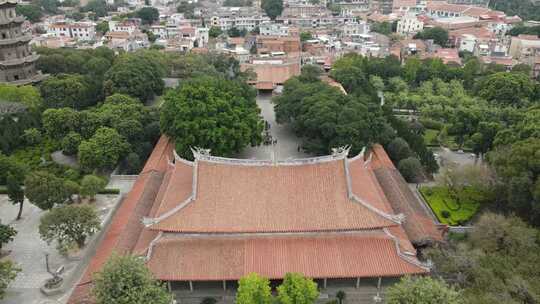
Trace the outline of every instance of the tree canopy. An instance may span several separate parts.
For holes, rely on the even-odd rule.
[[[244,277],[239,280],[239,285],[236,297],[236,304],[268,304],[272,303],[272,299],[271,290],[268,279],[260,277],[255,272]]]
[[[526,225],[522,220],[513,216],[507,217],[491,213],[484,213],[478,220],[468,238],[463,241],[452,241],[446,246],[429,250],[426,255],[434,262],[434,274],[441,277],[462,289],[462,298],[467,303],[492,303],[496,302],[513,303],[534,303],[540,295],[540,287],[539,283],[540,272],[536,266],[540,258],[538,231]]]
[[[403,277],[400,282],[388,288],[386,296],[386,302],[390,304],[433,304],[437,303],[442,304],[458,304],[463,303],[460,294],[454,289],[441,280],[433,279],[429,277],[418,277],[414,278],[408,277]]]
[[[9,260],[0,260],[0,299],[3,299],[5,295],[5,292],[10,282],[14,280],[19,272],[21,271],[21,269],[17,267],[14,263]]]
[[[171,304],[172,297],[160,283],[152,277],[151,273],[146,267],[143,260],[135,256],[125,256],[113,255],[106,263],[101,271],[94,276],[94,284],[93,293],[98,304],[145,304],[149,303],[158,304]]]
[[[288,273],[283,280],[282,284],[277,288],[278,292],[277,298],[281,304],[313,304],[319,296],[319,292],[317,288],[317,284],[311,279],[305,278],[303,275],[295,273]]]
[[[105,75],[104,89],[109,96],[116,93],[126,94],[138,98],[143,101],[147,101],[156,95],[161,94],[164,88],[164,83],[162,79],[165,75],[165,69],[161,62],[156,59],[153,55],[155,51],[140,52],[125,54],[116,59],[114,64]]]
[[[431,28],[426,28],[422,31],[418,33],[413,37],[416,39],[428,40],[431,39],[435,41],[433,42],[443,47],[447,45],[449,37],[448,31],[447,30],[440,27],[433,27]]]
[[[352,145],[351,154],[358,153],[363,147],[379,141],[380,137],[386,135],[380,131],[388,128],[379,109],[366,102],[362,98],[344,94],[338,89],[322,82],[316,77],[309,77],[306,69],[301,76],[289,79],[285,84],[283,94],[274,99],[277,122],[282,123],[290,123],[296,134],[303,139],[302,148],[307,152],[319,155],[324,155],[330,153],[332,148],[348,145]]]
[[[280,16],[283,10],[283,0],[262,0],[261,6],[268,16],[269,17],[273,20],[278,16]]]
[[[62,204],[67,200],[68,196],[63,184],[63,180],[50,173],[43,171],[35,171],[27,175],[25,181],[25,195],[31,203],[43,210],[47,210],[52,208],[56,205]]]
[[[114,129],[107,127],[102,127],[97,129],[94,135],[88,140],[83,141],[79,146],[78,158],[81,165],[85,170],[90,171],[95,170],[93,169],[102,170],[113,169],[121,158],[129,149],[129,145],[121,135]]]
[[[263,126],[255,100],[255,92],[247,84],[219,77],[205,76],[185,81],[179,88],[169,91],[163,98],[164,102],[161,109],[161,118],[160,123],[162,132],[175,139],[176,149],[179,155],[185,158],[192,159],[191,148],[199,147],[211,150],[214,155],[225,156],[230,156],[248,145],[258,145],[262,139],[261,135]]]
[[[140,18],[141,18],[143,24],[151,24],[159,20],[159,12],[156,8],[152,7],[143,7],[136,12],[136,16]]]
[[[86,239],[95,233],[100,229],[101,225],[99,218],[92,205],[76,205],[74,204],[57,207],[52,209],[43,216],[40,220],[39,231],[41,238],[49,243],[53,241],[57,241],[60,248],[64,246],[68,246],[72,243],[76,244],[79,249],[85,245]]]

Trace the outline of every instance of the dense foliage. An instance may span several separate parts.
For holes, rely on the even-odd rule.
[[[259,110],[255,102],[255,92],[247,84],[218,77],[197,77],[183,83],[179,88],[169,91],[164,97],[164,101],[161,111],[161,128],[164,133],[174,138],[177,152],[183,157],[192,159],[191,148],[199,147],[211,150],[214,155],[225,156],[230,156],[246,146],[259,144],[262,139],[261,135],[263,127],[259,114]]]
[[[269,280],[261,277],[255,273],[253,273],[244,277],[239,280],[239,285],[236,297],[236,304],[268,304],[272,303],[271,289],[269,285]]]
[[[4,244],[11,242],[17,233],[17,231],[12,227],[8,225],[5,225],[0,223],[0,250],[1,250]]]
[[[261,4],[261,8],[264,10],[268,17],[269,17],[273,20],[278,16],[280,16],[283,10],[283,0],[262,0]]]
[[[497,10],[505,12],[509,16],[513,16],[517,15],[526,20],[533,20],[540,21],[540,7],[536,2],[529,0],[514,0],[510,1],[506,0],[492,0],[488,2],[491,9]]]
[[[390,287],[387,292],[386,299],[386,303],[391,304],[433,304],[437,303],[442,304],[459,304],[464,303],[459,292],[450,287],[443,281],[426,277],[417,277],[413,278],[409,277],[403,277],[400,282]]]
[[[39,231],[41,238],[49,243],[56,241],[60,249],[73,243],[77,245],[78,248],[82,248],[85,244],[87,238],[91,236],[99,230],[101,226],[99,218],[93,206],[87,205],[79,205],[74,204],[57,207],[52,209],[40,218]]]
[[[431,28],[426,28],[414,36],[415,39],[429,40],[433,40],[434,43],[444,47],[447,45],[449,37],[448,31],[446,29],[439,27],[433,27]]]
[[[94,286],[93,291],[97,304],[145,304],[149,303],[158,304],[170,304],[172,297],[160,283],[152,277],[151,273],[146,267],[143,260],[135,256],[123,256],[113,255],[106,263],[101,271],[95,275],[93,280]]]
[[[480,217],[469,237],[464,241],[451,241],[447,246],[430,250],[427,255],[434,261],[435,266],[434,273],[449,282],[463,289],[462,295],[466,303],[536,303],[540,296],[540,270],[537,266],[540,261],[540,247],[538,230],[529,227],[521,220],[512,216],[507,218],[503,216],[490,213],[486,213]]]
[[[137,98],[143,101],[148,101],[156,95],[160,95],[163,91],[164,87],[164,83],[162,79],[165,75],[165,67],[153,55],[155,51],[146,51],[144,52],[129,53],[118,56],[113,65],[105,75],[104,88],[107,95],[111,95],[115,93],[126,94]]]
[[[302,148],[307,152],[318,155],[330,154],[332,148],[351,145],[351,154],[358,153],[362,148],[373,143],[380,142],[380,136],[386,135],[381,132],[390,127],[385,122],[381,112],[375,105],[367,103],[364,98],[344,94],[338,89],[320,81],[317,77],[306,79],[305,70],[303,75],[289,79],[285,84],[283,94],[274,99],[277,121],[281,123],[290,123],[296,134],[302,138]]]
[[[21,270],[21,269],[17,267],[14,263],[8,260],[0,260],[0,300],[4,298],[6,289],[7,289],[9,283],[15,279],[17,275]]]

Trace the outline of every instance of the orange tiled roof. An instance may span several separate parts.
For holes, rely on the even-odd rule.
[[[431,242],[439,242],[443,241],[443,233],[444,227],[436,225],[422,204],[409,187],[409,186],[399,172],[395,167],[382,147],[378,144],[373,146],[372,151],[372,158],[371,165],[374,171],[375,175],[389,202],[392,208],[395,213],[400,213],[405,215],[405,221],[402,225],[410,241],[416,244],[421,245]]]
[[[347,177],[343,158],[330,161],[298,165],[258,165],[228,164],[202,160],[198,160],[194,175],[196,179],[196,198],[174,213],[151,226],[155,230],[192,233],[283,232],[300,231],[327,231],[371,229],[396,225],[396,223],[374,212],[364,205],[353,201],[348,196]],[[357,195],[376,208],[380,206],[377,191],[372,182],[361,175],[362,190]],[[164,194],[178,205],[182,202],[182,198]],[[167,191],[177,191],[177,185],[173,184]]]
[[[420,266],[414,259],[410,261],[397,251],[394,239],[382,231],[350,234],[303,235],[258,237],[186,237],[178,238],[173,236],[169,238],[165,237],[157,242],[152,251],[151,257],[147,264],[157,278],[161,280],[192,280],[196,281],[217,280],[236,280],[250,273],[254,272],[271,279],[283,278],[287,272],[298,272],[312,278],[335,278],[376,277],[380,276],[393,277],[408,274],[421,274],[429,271],[425,268]]]
[[[114,251],[121,254],[130,252],[137,242],[139,233],[141,233],[143,226],[140,222],[140,218],[148,213],[151,207],[163,176],[163,172],[167,166],[167,162],[172,156],[172,143],[166,136],[162,136],[158,142],[141,173],[137,179],[131,191],[123,201],[114,215],[97,249],[95,254],[90,261],[83,276],[75,288],[68,303],[78,303],[87,298],[93,274],[101,269],[101,268]]]

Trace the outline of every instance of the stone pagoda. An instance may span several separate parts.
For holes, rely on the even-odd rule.
[[[39,57],[36,53],[32,52],[29,43],[32,37],[29,33],[24,33],[21,26],[24,21],[24,17],[16,15],[16,0],[0,0],[0,83],[9,83],[17,85],[24,85],[40,81],[46,77],[40,71],[36,70],[35,63]]]

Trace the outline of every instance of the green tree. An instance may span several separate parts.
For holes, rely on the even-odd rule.
[[[53,241],[57,241],[60,247],[75,243],[79,249],[83,248],[87,238],[91,236],[100,229],[100,220],[93,206],[87,205],[64,205],[64,206],[53,208],[40,219],[39,231],[41,238],[50,244]]]
[[[141,19],[143,24],[151,24],[159,20],[159,12],[156,8],[152,7],[143,7],[136,12],[137,17]]]
[[[92,202],[95,198],[95,195],[101,191],[105,188],[106,184],[105,180],[97,176],[93,175],[87,175],[85,176],[84,176],[81,182],[81,195],[87,197],[89,197]]]
[[[194,8],[195,10],[196,5],[195,3],[191,3],[187,1],[180,1],[180,3],[177,7],[177,12],[179,13],[183,13],[185,18],[188,19],[195,19]]]
[[[213,38],[215,38],[222,34],[222,31],[220,27],[216,26],[211,26],[209,30],[209,36]]]
[[[16,13],[25,17],[30,21],[33,23],[35,23],[39,22],[43,15],[39,6],[32,4],[28,4],[30,5],[17,5],[16,9]]]
[[[52,208],[56,205],[59,205],[64,203],[68,197],[63,184],[63,180],[45,171],[36,171],[27,175],[25,179],[25,195],[31,203],[43,210],[47,210]]]
[[[374,33],[375,32],[385,35],[390,35],[392,32],[392,25],[390,22],[384,21],[382,22],[376,22],[372,24],[371,29]]]
[[[536,268],[540,250],[538,239],[538,230],[530,227],[522,220],[514,216],[507,217],[487,212],[480,216],[469,236],[461,241],[451,240],[448,245],[438,248],[433,248],[426,251],[426,256],[433,261],[434,265],[433,271],[435,275],[442,277],[463,289],[462,296],[465,303],[493,303],[501,299],[509,303],[534,303],[540,294],[537,283],[540,273]]]
[[[79,146],[78,156],[80,164],[85,170],[90,171],[95,169],[100,170],[113,169],[118,163],[123,154],[127,152],[129,145],[121,135],[114,129],[106,127],[100,127],[90,139],[82,142]]]
[[[5,294],[5,292],[10,282],[14,280],[19,272],[21,271],[21,269],[15,266],[14,263],[8,260],[1,260],[0,263],[0,300],[4,298]]]
[[[123,256],[113,255],[104,266],[101,272],[97,273],[94,277],[94,286],[93,291],[97,304],[145,304],[149,303],[158,304],[168,304],[172,302],[172,297],[160,283],[152,277],[151,273],[140,258],[135,256]]]
[[[96,16],[97,17],[105,17],[107,14],[108,9],[107,4],[105,0],[90,0],[82,9],[83,12],[90,12]]]
[[[126,156],[125,161],[125,170],[126,170],[128,174],[137,174],[141,168],[142,164],[141,160],[138,154],[137,153],[131,152]]]
[[[386,297],[386,302],[390,304],[456,304],[463,303],[459,292],[442,281],[428,277],[417,277],[413,278],[408,276],[401,279],[401,281],[388,289]]]
[[[395,163],[399,163],[401,160],[409,157],[413,154],[408,144],[403,138],[397,137],[391,141],[387,147],[387,151],[390,157]]]
[[[70,132],[77,130],[82,120],[80,118],[80,113],[71,108],[62,108],[58,109],[48,109],[43,112],[42,119],[42,123],[46,134],[50,137],[56,139],[60,139],[67,135]]]
[[[419,160],[415,157],[409,157],[403,159],[399,161],[398,165],[398,169],[407,182],[412,183],[418,183],[422,179],[423,173],[422,174],[423,168]]]
[[[529,76],[522,73],[514,73],[500,72],[488,76],[479,84],[478,95],[486,100],[494,102],[498,104],[518,106],[522,105],[523,101],[531,96],[533,92],[533,86]]]
[[[35,128],[32,128],[24,130],[23,137],[25,143],[32,146],[41,143],[43,139],[42,136],[41,131]]]
[[[303,43],[304,42],[313,38],[312,34],[309,32],[301,32],[300,35],[300,39]]]
[[[90,99],[90,88],[82,76],[78,75],[59,74],[58,76],[50,77],[43,81],[40,86],[40,90],[44,100],[45,106],[48,108],[57,108],[70,107],[76,109],[82,109],[94,103]]]
[[[167,93],[164,97],[164,101],[161,112],[161,128],[164,133],[174,138],[177,152],[183,157],[192,159],[191,148],[196,147],[211,149],[214,155],[229,156],[248,145],[258,145],[262,139],[261,135],[263,127],[258,108],[255,102],[255,93],[247,84],[216,77],[199,77],[187,81],[180,87]]]
[[[15,173],[11,172],[7,174],[6,184],[7,192],[9,200],[14,204],[19,204],[19,210],[17,215],[16,220],[20,220],[22,215],[24,199],[24,192],[21,185],[24,181],[24,172],[19,172]]]
[[[281,285],[277,288],[278,292],[278,296],[277,297],[281,304],[311,304],[315,302],[319,295],[317,288],[317,284],[311,279],[305,278],[303,275],[295,273],[287,273]]]
[[[77,154],[79,146],[83,139],[79,133],[71,131],[62,140],[61,144],[62,146],[62,150],[63,154],[68,155],[73,155]]]
[[[262,0],[261,6],[267,15],[269,17],[273,20],[282,13],[283,9],[283,0]]]
[[[3,245],[12,241],[17,233],[17,232],[13,227],[6,225],[0,223],[0,250],[2,249]]]
[[[340,290],[336,293],[336,298],[337,298],[339,302],[337,303],[342,304],[343,304],[343,301],[346,297],[346,293],[344,291]]]
[[[4,84],[0,83],[0,96],[2,96],[2,101],[15,102],[19,102],[25,105],[31,110],[36,112],[41,110],[43,106],[43,102],[39,91],[36,87],[30,86],[17,86],[8,84]]]
[[[439,27],[434,27],[430,28],[427,28],[420,32],[416,34],[414,38],[416,39],[420,39],[425,40],[433,39],[435,43],[444,47],[447,45],[449,37],[448,32],[446,29]]]
[[[73,198],[74,194],[77,198],[77,202],[80,202],[80,195],[81,189],[80,185],[76,182],[72,180],[65,180],[64,183],[64,187],[67,193],[68,199],[70,200],[70,204],[74,202]]]
[[[272,299],[271,290],[268,279],[260,277],[255,272],[244,277],[239,280],[239,285],[236,297],[236,304],[268,304],[272,303]]]
[[[104,88],[108,95],[116,93],[126,94],[144,101],[150,100],[153,96],[161,94],[164,88],[164,83],[162,79],[165,75],[164,67],[152,53],[137,52],[137,53],[121,55],[115,62],[111,68],[105,75]]]
[[[109,23],[106,21],[102,21],[96,25],[96,32],[101,33],[99,34],[103,35],[109,31]]]
[[[503,201],[506,202],[505,206],[507,210],[515,212],[534,225],[540,225],[540,196],[537,195],[540,172],[540,139],[536,138],[529,138],[529,139],[517,141],[510,146],[505,147],[501,147],[494,151],[488,153],[488,159],[501,181],[502,185],[501,189]]]

